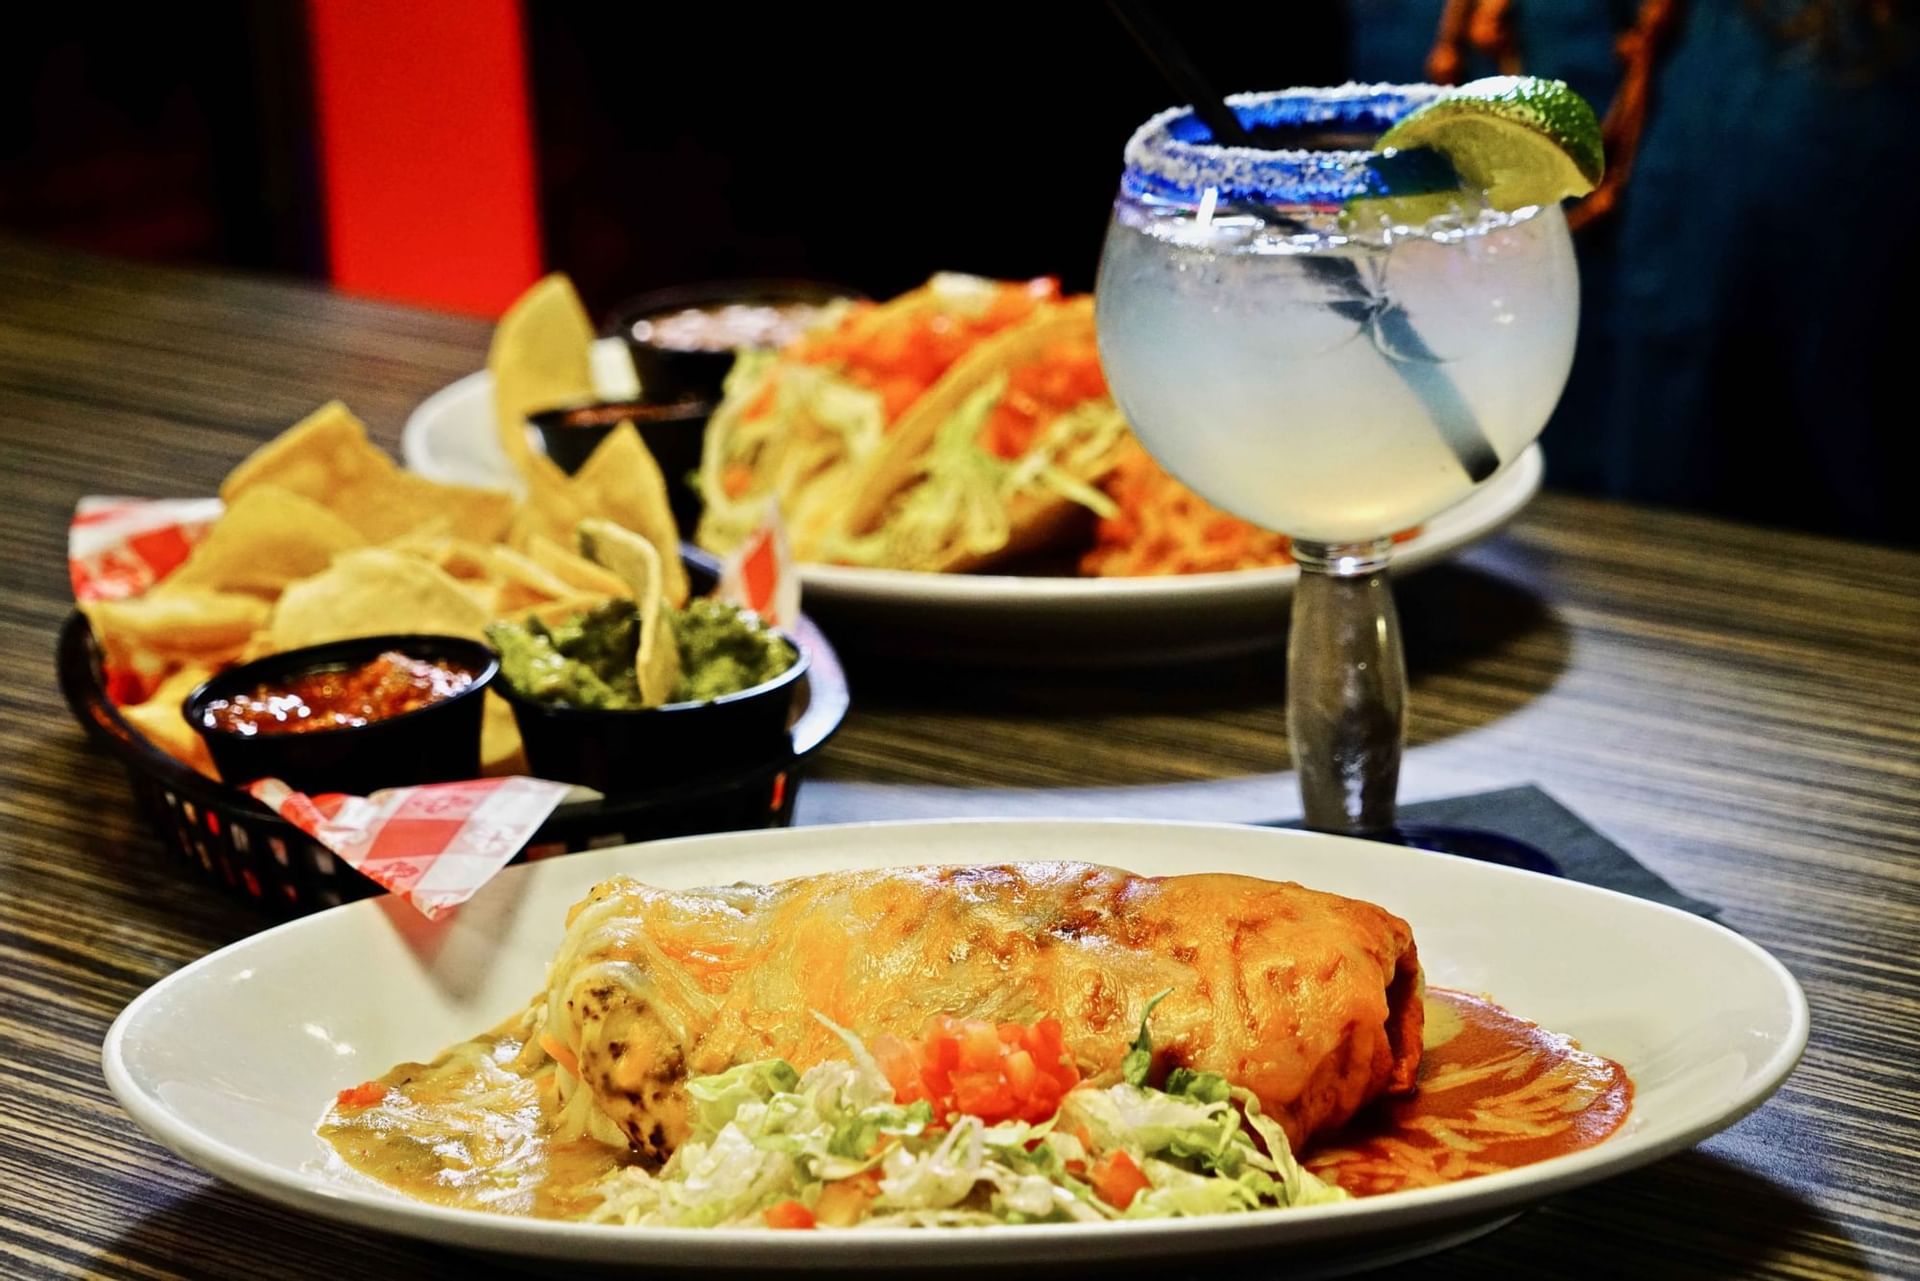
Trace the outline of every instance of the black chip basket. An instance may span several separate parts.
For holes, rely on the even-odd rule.
[[[155,746],[128,724],[107,694],[100,651],[85,618],[76,610],[63,625],[58,641],[58,674],[64,697],[89,736],[119,761],[162,846],[193,876],[209,880],[279,916],[295,916],[381,892],[378,886],[239,788],[214,780]],[[682,835],[788,826],[808,758],[840,727],[850,703],[846,682],[835,652],[815,625],[803,615],[790,630],[811,661],[796,685],[787,746],[775,756],[620,796],[562,803],[513,861]],[[689,551],[684,558],[697,591],[710,588],[717,571],[710,557]]]

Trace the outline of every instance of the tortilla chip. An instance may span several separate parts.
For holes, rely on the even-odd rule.
[[[325,573],[291,584],[276,604],[267,627],[266,653],[353,637],[391,633],[433,633],[481,639],[490,614],[455,578],[427,561],[388,549],[370,548],[342,554]]]
[[[156,746],[210,777],[219,778],[203,739],[184,718],[183,705],[186,698],[214,672],[210,667],[191,665],[179,669],[159,684],[144,702],[123,706],[119,710],[123,719]]]
[[[269,616],[270,604],[251,594],[183,588],[126,599],[82,602],[79,607],[89,621],[108,669],[132,674],[147,683],[160,681],[176,668],[186,666],[217,668],[237,660]]]
[[[504,541],[517,550],[526,551],[534,540],[542,538],[564,545],[572,544],[574,527],[591,513],[583,507],[565,484],[555,488],[546,488],[529,496],[515,511]]]
[[[424,560],[466,584],[491,581],[494,573],[492,559],[493,546],[436,534],[412,533],[382,544],[387,549]]]
[[[193,589],[246,592],[272,599],[290,582],[323,571],[336,554],[366,545],[359,532],[326,508],[298,494],[265,482],[246,488],[212,526],[184,563],[155,588],[156,593]]]
[[[502,603],[506,596],[506,590],[502,584],[488,579],[460,583],[461,588],[489,620],[500,617],[505,613]]]
[[[595,393],[589,350],[595,338],[594,327],[569,278],[556,272],[537,282],[506,311],[495,330],[487,363],[492,378],[496,427],[503,452],[527,483],[530,497],[539,498],[543,492],[564,488],[567,476],[555,463],[530,448],[525,435],[528,413],[592,399]]]
[[[609,571],[548,538],[537,536],[531,539],[524,551],[529,558],[577,591],[608,597],[624,596],[627,590],[625,584]]]
[[[502,545],[488,549],[488,559],[493,578],[500,589],[496,612],[505,614],[575,594],[572,587],[522,553]]]
[[[616,574],[627,584],[640,615],[640,633],[635,668],[643,706],[656,706],[668,701],[680,675],[678,648],[664,604],[662,558],[651,542],[612,521],[597,518],[583,521],[576,534],[584,554]]]
[[[230,506],[248,489],[260,484],[270,484],[309,497],[326,493],[335,485],[351,485],[392,465],[367,437],[364,425],[338,400],[328,402],[256,450],[233,469],[222,483],[220,495]]]
[[[427,524],[443,520],[466,537],[485,542],[497,541],[513,515],[513,499],[505,493],[437,482],[401,469],[368,438],[365,426],[340,402],[333,400],[257,450],[230,473],[221,486],[221,497],[231,505],[248,491],[265,483],[298,494],[331,511],[369,542],[385,542]]]
[[[451,517],[441,513],[423,521],[399,536],[388,540],[383,545],[403,549],[406,544],[429,543],[458,537]]]
[[[510,703],[489,688],[485,696],[481,744],[482,776],[493,777],[530,773],[522,743]]]
[[[689,591],[687,575],[679,555],[679,534],[671,512],[665,478],[632,423],[622,423],[611,431],[572,478],[572,489],[588,514],[606,518],[640,535],[653,545],[660,556],[665,598],[676,607],[685,606]]]
[[[657,598],[651,609],[642,608],[641,641],[636,661],[636,675],[644,706],[657,706],[669,702],[681,675],[678,646],[670,618]]]
[[[538,604],[512,615],[517,619],[533,618],[550,627],[556,627],[612,599],[625,598],[627,594],[625,587],[611,596],[594,593],[576,594]]]

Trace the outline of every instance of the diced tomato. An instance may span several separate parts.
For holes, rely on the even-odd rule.
[[[798,1200],[788,1199],[768,1207],[763,1213],[763,1219],[768,1227],[778,1229],[813,1229],[816,1225],[816,1216]]]
[[[387,1087],[379,1081],[370,1081],[340,1091],[337,1096],[337,1105],[346,1108],[364,1108],[373,1106],[381,1102],[386,1096]]]
[[[743,417],[747,419],[756,419],[764,416],[772,409],[777,397],[780,380],[777,371],[774,375],[767,378],[761,389],[743,410]]]
[[[1020,458],[1031,448],[1038,424],[1033,414],[1029,412],[1010,394],[993,410],[982,432],[981,445],[998,457],[1010,461]]]
[[[1150,1183],[1136,1162],[1123,1149],[1114,1149],[1102,1155],[1092,1166],[1090,1182],[1096,1195],[1108,1204],[1120,1210],[1126,1210],[1140,1192],[1150,1187]]]
[[[1063,1027],[1058,1019],[1044,1019],[1034,1024],[1028,1034],[1027,1043],[1038,1065],[1058,1076],[1057,1068],[1064,1064],[1074,1079],[1072,1083],[1077,1084],[1078,1074],[1073,1068],[1065,1049]]]
[[[871,305],[855,308],[835,330],[808,335],[788,350],[791,357],[807,363],[834,366],[842,377],[879,393],[891,424],[958,360],[982,340],[1031,316],[1042,303],[1060,299],[1059,281],[1045,277],[1029,282],[1001,284],[980,314],[968,315],[931,308],[910,310],[879,325],[871,324]],[[746,410],[749,418],[765,412],[766,392]]]
[[[998,1067],[1002,1045],[996,1025],[984,1020],[966,1020],[960,1026],[960,1064],[968,1070],[992,1070]]]
[[[897,420],[925,390],[926,384],[914,377],[896,376],[881,383],[878,389],[881,396],[886,417],[889,423]]]
[[[928,1100],[939,1124],[956,1114],[974,1115],[990,1124],[1011,1118],[1040,1123],[1055,1113],[1066,1093],[1080,1082],[1079,1070],[1066,1052],[1059,1021],[1046,1019],[1032,1026],[939,1016],[919,1043],[910,1044],[892,1036],[874,1037],[869,1046],[902,1103]]]
[[[735,498],[744,497],[752,488],[754,477],[752,469],[744,464],[735,464],[727,465],[722,474],[722,487],[728,497]]]
[[[913,1049],[897,1037],[884,1035],[871,1038],[868,1048],[894,1088],[897,1100],[908,1104],[926,1096],[922,1085],[920,1062]]]
[[[1029,452],[1041,426],[1081,404],[1108,394],[1096,346],[1090,342],[1061,342],[1048,347],[1033,362],[1016,367],[1009,375],[1007,390],[981,431],[981,447],[1003,459],[1014,460]]]
[[[1005,1056],[1004,1067],[1008,1084],[1016,1095],[1031,1095],[1037,1080],[1038,1070],[1030,1052],[1024,1049],[1017,1049]]]

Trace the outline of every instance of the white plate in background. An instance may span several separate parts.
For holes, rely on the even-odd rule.
[[[1118,665],[1212,657],[1274,646],[1284,632],[1287,605],[1299,572],[1294,565],[1218,573],[1134,578],[946,574],[811,564],[800,567],[806,608],[843,648],[873,650],[911,657],[1018,665]],[[402,432],[402,453],[409,468],[436,479],[511,490],[517,483],[496,438],[492,417],[490,375],[483,371],[459,379],[416,406]],[[1420,533],[1395,549],[1397,572],[1415,571],[1495,532],[1520,512],[1540,488],[1545,460],[1535,444],[1462,502],[1424,524]],[[602,339],[596,346],[596,377],[605,396],[619,394],[620,339]]]

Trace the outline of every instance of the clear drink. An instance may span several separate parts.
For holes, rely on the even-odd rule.
[[[1442,411],[1463,407],[1503,466],[1534,440],[1561,393],[1573,355],[1578,307],[1578,276],[1559,207],[1508,214],[1490,211],[1412,232],[1355,239],[1324,214],[1304,209],[1297,225],[1277,229],[1254,216],[1198,217],[1196,209],[1122,202],[1117,207],[1096,287],[1102,359],[1115,395],[1143,443],[1169,471],[1221,508],[1298,538],[1337,543],[1369,539],[1415,525],[1465,497],[1475,483],[1435,421],[1437,379]],[[1399,306],[1426,350],[1410,355],[1348,307],[1336,309],[1358,280],[1384,304]],[[1331,259],[1352,265],[1332,280],[1325,264]]]
[[[1503,211],[1431,148],[1375,153],[1371,141],[1441,92],[1433,86],[1347,86],[1239,96],[1230,104],[1258,146],[1220,146],[1189,108],[1161,113],[1132,136],[1100,267],[1095,313],[1107,381],[1142,443],[1166,469],[1222,509],[1292,536],[1299,568],[1288,648],[1288,729],[1309,827],[1371,836],[1391,833],[1404,725],[1405,664],[1386,574],[1392,534],[1432,518],[1513,461],[1539,433],[1563,388],[1573,358],[1579,287],[1568,231],[1557,203]],[[1503,116],[1532,109],[1564,121],[1569,109],[1534,86],[1487,83],[1504,94]],[[1534,190],[1498,163],[1477,170],[1509,183],[1505,195]],[[1596,155],[1599,130],[1587,111],[1583,122]]]

